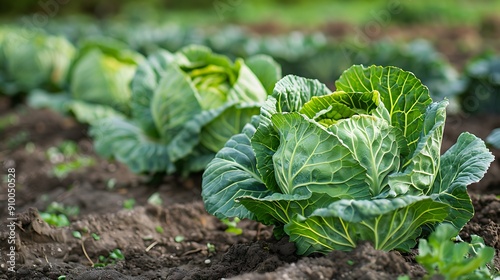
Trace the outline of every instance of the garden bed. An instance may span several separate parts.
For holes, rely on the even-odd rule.
[[[272,236],[272,229],[251,221],[242,221],[237,225],[243,230],[241,235],[225,232],[227,226],[205,211],[201,197],[201,174],[194,174],[189,177],[168,176],[154,183],[148,182],[146,177],[134,175],[119,163],[107,161],[95,155],[86,127],[71,119],[46,110],[37,110],[24,107],[2,111],[0,118],[9,122],[1,133],[0,156],[4,164],[2,175],[11,167],[16,167],[16,185],[17,243],[15,273],[9,272],[5,266],[1,268],[0,279],[57,279],[63,275],[70,279],[329,279],[395,279],[400,275],[409,275],[411,279],[418,279],[426,273],[415,261],[416,250],[409,253],[375,251],[370,244],[364,243],[352,252],[335,251],[325,256],[317,254],[306,257],[294,255],[295,247],[285,239],[277,241]],[[474,218],[461,231],[460,235],[466,242],[472,233],[482,236],[486,244],[496,249],[495,266],[500,267],[500,189],[500,151],[492,150],[496,158],[482,182],[469,186],[475,210]],[[499,116],[448,116],[442,150],[448,149],[462,131],[468,131],[484,139],[493,128],[500,127]],[[74,141],[78,147],[79,155],[91,159],[92,164],[70,173],[65,177],[58,178],[53,173],[54,164],[47,157],[47,150],[68,140]],[[71,218],[71,225],[66,227],[51,227],[41,219],[39,212],[44,211],[53,201],[79,208],[79,213]],[[107,256],[116,249],[121,250],[125,260],[108,259],[104,268],[92,268],[92,263],[99,263],[99,256]],[[0,234],[0,251],[5,252],[9,249],[7,231]],[[8,224],[6,207],[1,207],[0,214],[3,229]],[[160,194],[161,205],[147,202],[154,193]],[[135,206],[124,209],[124,201],[135,199]],[[1,200],[5,202],[7,191],[4,183]],[[82,234],[81,239],[74,236],[75,230]],[[0,104],[7,109],[8,104]]]

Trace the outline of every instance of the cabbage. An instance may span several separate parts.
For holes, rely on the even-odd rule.
[[[3,83],[12,83],[6,93],[13,94],[20,92],[28,92],[35,89],[42,88],[46,90],[53,91],[61,90],[66,85],[68,72],[76,51],[73,45],[63,37],[48,35],[32,31],[28,31],[15,28],[3,28],[0,32],[0,42],[1,46],[0,63],[4,67]]]
[[[298,254],[324,253],[334,250],[350,250],[363,241],[371,241],[376,249],[410,251],[424,230],[440,223],[449,223],[459,230],[473,217],[473,208],[466,186],[481,179],[494,158],[480,138],[464,132],[446,153],[440,154],[448,100],[432,102],[427,88],[411,73],[396,67],[364,66],[357,65],[347,69],[335,84],[337,91],[331,93],[326,86],[317,81],[294,76],[286,76],[277,83],[272,94],[265,103],[259,116],[246,126],[241,133],[231,137],[208,165],[203,175],[202,194],[207,211],[219,218],[249,218],[275,227],[275,235],[280,236],[287,234],[296,245]]]
[[[174,54],[163,50],[150,55],[147,60],[139,66],[132,83],[131,110],[132,118],[109,118],[92,126],[91,133],[94,138],[97,152],[104,156],[113,157],[126,164],[135,172],[162,172],[171,173],[180,170],[185,174],[202,170],[229,138],[240,131],[252,116],[259,113],[259,109],[271,91],[272,86],[281,76],[280,67],[268,56],[255,56],[247,60],[239,59],[233,62],[224,56],[213,53],[209,48],[194,45],[186,47]]]
[[[130,110],[129,106],[131,94],[130,85],[138,65],[143,59],[140,54],[130,50],[122,43],[109,39],[102,39],[98,40],[90,40],[83,43],[71,72],[71,80],[70,89],[73,99],[101,105],[105,105],[113,108],[123,113],[128,114]]]

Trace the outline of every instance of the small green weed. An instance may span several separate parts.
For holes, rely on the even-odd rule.
[[[164,233],[164,231],[163,227],[160,226],[156,226],[155,229],[157,233],[162,234]]]
[[[33,142],[30,142],[26,143],[25,147],[25,151],[29,153],[33,153],[35,151],[36,147],[34,143]]]
[[[207,249],[209,253],[215,253],[216,249],[215,245],[210,243],[207,243]]]
[[[104,267],[111,264],[115,264],[117,261],[124,260],[125,258],[120,249],[117,248],[110,252],[110,253],[107,257],[100,255],[99,257],[99,261],[96,263],[94,263],[93,267]]]
[[[66,206],[61,203],[53,202],[47,206],[46,210],[40,213],[41,218],[50,225],[54,226],[59,227],[69,226],[70,224],[69,218],[76,217],[79,213],[79,208],[76,206]]]
[[[114,188],[116,185],[116,180],[115,178],[111,178],[107,181],[106,185],[108,190],[110,190],[114,189]]]
[[[147,201],[148,203],[153,205],[160,206],[163,204],[163,201],[160,196],[158,192],[154,193],[149,197]]]
[[[177,235],[178,236],[175,236],[174,240],[176,241],[174,242],[180,243],[185,240],[185,237],[181,235]]]
[[[95,163],[94,159],[90,157],[80,155],[78,149],[78,145],[73,141],[63,141],[59,146],[55,147],[51,147],[46,150],[46,155],[49,160],[53,165],[52,174],[58,178],[63,179],[70,173],[77,170],[85,167],[94,165]]]
[[[221,222],[227,226],[227,229],[224,231],[228,233],[234,233],[232,234],[238,235],[242,234],[243,230],[242,229],[238,227],[238,222],[239,224],[240,220],[238,217],[233,217],[235,218],[229,218],[221,219]]]
[[[123,201],[123,208],[128,210],[132,210],[134,207],[136,203],[135,199],[133,198],[129,198],[131,199],[127,199]]]
[[[55,227],[60,227],[69,226],[70,224],[70,222],[67,216],[63,214],[46,213],[42,212],[40,215],[44,221],[50,225],[57,226]]]
[[[100,240],[100,236],[99,235],[95,233],[91,233],[92,238],[96,241]]]
[[[72,233],[73,237],[77,238],[78,239],[82,239],[82,235],[80,231],[73,231]]]

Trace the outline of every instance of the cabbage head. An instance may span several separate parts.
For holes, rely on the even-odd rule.
[[[459,230],[473,217],[473,207],[466,187],[482,178],[493,159],[482,140],[469,133],[463,133],[452,147],[442,155],[440,151],[448,101],[432,102],[428,88],[410,72],[394,67],[388,67],[355,65],[345,71],[336,83],[336,91],[332,93],[326,86],[318,81],[288,75],[277,83],[272,94],[264,104],[259,115],[238,134],[230,138],[207,167],[203,175],[202,194],[207,211],[220,218],[236,217],[253,219],[268,225],[274,225],[276,236],[288,235],[296,245],[298,254],[325,253],[334,250],[350,250],[362,241],[371,241],[376,249],[409,251],[423,233],[432,230],[436,224],[449,223]]]
[[[98,39],[88,40],[83,43],[79,50],[78,55],[71,71],[70,90],[73,99],[82,101],[98,105],[111,107],[125,114],[130,113],[130,99],[131,95],[130,84],[137,68],[139,63],[144,59],[142,55],[129,49],[125,44],[108,38],[104,39]]]
[[[67,85],[67,78],[70,67],[76,53],[75,47],[64,37],[49,35],[39,32],[24,30],[14,27],[3,27],[0,31],[0,65],[3,69],[2,74],[2,85],[6,94],[14,94],[22,92],[26,93],[36,89],[43,89],[49,91],[59,91]]]
[[[269,56],[255,56],[245,60],[237,58],[234,62],[225,56],[213,53],[209,48],[192,44],[174,53],[161,50],[149,56],[147,60],[139,65],[131,85],[132,92],[131,101],[131,118],[113,118],[107,119],[92,127],[91,133],[94,137],[96,150],[103,156],[112,157],[127,164],[133,172],[154,173],[161,172],[172,173],[177,171],[184,174],[202,170],[231,136],[238,133],[253,115],[259,114],[260,107],[267,98],[277,80],[281,77],[281,68]]]

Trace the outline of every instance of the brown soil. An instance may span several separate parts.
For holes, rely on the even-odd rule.
[[[238,225],[244,230],[242,235],[227,233],[223,224],[204,210],[200,194],[200,173],[187,178],[168,176],[156,185],[149,185],[145,177],[132,174],[121,164],[101,159],[94,154],[90,140],[86,135],[87,128],[68,118],[46,110],[37,110],[20,107],[14,110],[1,110],[0,119],[12,114],[18,119],[0,132],[0,154],[3,175],[7,167],[16,166],[17,257],[16,273],[6,271],[7,231],[0,232],[0,279],[56,279],[63,274],[69,279],[316,279],[395,279],[400,275],[408,275],[413,279],[421,278],[425,272],[414,260],[414,254],[376,251],[367,242],[351,252],[336,251],[326,255],[296,256],[294,245],[285,239],[275,240],[272,236],[272,229],[246,220]],[[500,267],[500,200],[494,196],[500,194],[500,151],[495,150],[496,159],[483,181],[470,187],[476,214],[460,233],[465,240],[473,233],[484,237],[486,244],[496,248],[496,267]],[[52,165],[44,153],[47,149],[69,139],[76,142],[82,154],[94,158],[95,165],[71,173],[64,179],[55,178],[51,173]],[[461,131],[469,131],[483,138],[495,127],[500,127],[500,118],[493,116],[471,117],[453,116],[448,118],[443,148],[448,148],[456,139]],[[79,216],[72,217],[70,227],[57,228],[44,223],[39,214],[53,201],[80,208]],[[100,255],[106,256],[117,247],[123,252],[125,259],[101,268],[91,268],[91,262],[97,262]],[[3,229],[7,225],[6,186],[2,183],[0,217]],[[163,200],[162,206],[149,205],[146,200],[157,191]],[[136,199],[136,206],[130,210],[123,209],[123,201],[130,198]],[[28,135],[14,143],[9,141],[24,131]],[[72,234],[75,230],[82,233],[82,239],[77,239]],[[26,143],[34,143],[34,149],[27,149]],[[112,188],[108,185],[112,177],[116,182]],[[101,239],[93,240],[91,233],[97,234]],[[215,246],[215,250],[209,250],[208,242]],[[175,242],[178,236],[185,237],[181,242]]]

